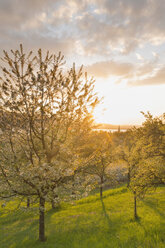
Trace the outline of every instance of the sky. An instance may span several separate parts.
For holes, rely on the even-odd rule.
[[[104,98],[96,108],[94,114],[95,121],[99,123],[126,124],[138,125],[145,121],[141,111],[145,112],[149,111],[154,116],[159,116],[165,112],[165,4],[165,0],[76,0],[0,0],[0,56],[2,57],[3,50],[17,49],[21,42],[25,49],[37,51],[40,48],[56,53],[60,51],[64,54],[68,67],[74,62],[78,68],[82,63],[89,76],[95,77],[95,90],[99,96]]]

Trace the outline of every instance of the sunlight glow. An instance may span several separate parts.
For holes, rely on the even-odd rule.
[[[105,80],[98,79],[100,80],[96,80],[96,90],[99,94],[100,97],[104,97],[103,101],[97,106],[94,112],[94,118],[97,123],[105,123],[116,124],[116,125],[120,124],[124,124],[141,125],[144,120],[144,118],[140,111],[146,112],[150,110],[151,114],[159,116],[163,113],[165,108],[164,103],[164,99],[165,85],[160,85],[149,87],[145,86],[133,87],[129,87],[125,84],[121,85],[122,84],[116,84],[109,79]]]

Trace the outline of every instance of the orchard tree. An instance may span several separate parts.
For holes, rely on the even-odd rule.
[[[133,194],[134,200],[134,218],[137,219],[138,219],[137,208],[137,198],[142,198],[144,195],[146,187],[142,184],[142,180],[138,180],[141,179],[141,178],[143,166],[144,163],[141,157],[141,148],[136,139],[136,142],[134,146],[132,148],[128,158],[130,168],[131,168],[129,173],[129,183],[128,187]]]
[[[132,161],[131,157],[133,148],[134,148],[136,143],[135,136],[135,129],[131,129],[129,130],[128,130],[124,133],[114,133],[113,136],[113,141],[115,148],[115,157],[116,161],[124,163],[125,167],[126,167],[127,181],[127,186],[128,188],[130,183],[131,177],[131,171],[133,170],[134,164]]]
[[[99,185],[100,191],[100,197],[102,200],[103,192],[103,187],[105,183],[109,183],[111,177],[111,182],[114,181],[114,177],[112,175],[112,171],[110,171],[110,168],[112,164],[113,158],[113,150],[110,133],[104,132],[98,132],[96,131],[91,133],[83,146],[79,146],[81,147],[80,153],[82,158],[81,163],[83,164],[82,169],[83,173],[84,173],[89,176],[90,175],[89,179],[91,179],[90,183],[94,186]]]
[[[145,161],[145,169],[146,173],[145,174],[148,179],[148,184],[153,185],[165,184],[165,114],[164,114],[160,117],[153,117],[149,112],[146,114],[143,113],[146,119],[141,128],[138,129],[138,138],[142,148],[142,155]]]
[[[138,218],[137,209],[137,198],[141,198],[144,193],[144,189],[142,185],[143,184],[139,184],[139,178],[141,174],[144,162],[142,162],[141,148],[142,148],[138,138],[139,138],[137,134],[138,133],[138,129],[137,128],[133,128],[124,133],[121,138],[118,134],[118,137],[115,137],[115,141],[114,139],[116,150],[116,160],[121,161],[126,165],[127,181],[127,186],[132,193],[133,193],[134,205],[134,218],[136,219]]]
[[[39,197],[39,241],[45,241],[45,223],[44,225],[45,203],[46,200],[53,200],[56,194],[56,189],[62,187],[67,188],[73,179],[75,170],[74,165],[74,159],[75,153],[71,149],[70,140],[75,131],[82,133],[84,120],[91,119],[91,113],[93,109],[98,102],[97,96],[93,93],[94,83],[93,79],[88,80],[87,75],[83,73],[82,66],[76,73],[75,65],[67,71],[64,67],[64,58],[61,54],[55,55],[48,52],[44,55],[40,48],[35,56],[32,51],[26,54],[21,44],[20,49],[15,51],[11,50],[10,56],[5,50],[1,69],[3,74],[0,80],[0,126],[3,136],[1,143],[1,173],[5,182],[5,187],[10,190],[10,194],[22,195],[28,197],[35,195]]]
[[[137,197],[140,198],[144,197],[147,191],[161,184],[165,184],[165,152],[164,154],[165,148],[165,126],[164,122],[165,120],[164,115],[161,117],[157,117],[153,118],[153,116],[149,113],[145,114],[143,113],[146,118],[146,120],[140,128],[134,130],[134,140],[135,144],[131,150],[130,161],[133,166],[131,172],[131,178],[129,187],[134,194],[134,215],[137,219],[137,212],[136,201]]]

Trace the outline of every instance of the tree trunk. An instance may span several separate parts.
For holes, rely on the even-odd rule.
[[[27,197],[27,208],[31,207],[30,206],[30,199],[31,198]]]
[[[137,219],[138,218],[137,211],[137,207],[136,200],[137,200],[136,196],[136,192],[134,190],[134,218]]]
[[[103,192],[103,178],[101,177],[100,190],[100,197],[102,200]]]
[[[127,185],[128,189],[130,185],[130,168],[128,168],[128,173],[127,175],[128,179],[127,177],[128,180]]]
[[[51,201],[52,209],[55,209],[55,204],[54,200]]]
[[[39,239],[42,243],[43,242],[46,240],[45,235],[45,199],[42,197],[40,197],[39,208]]]
[[[103,192],[102,186],[100,186],[100,197],[102,200],[102,190]]]

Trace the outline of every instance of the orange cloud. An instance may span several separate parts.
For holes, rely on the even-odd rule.
[[[124,77],[126,76],[133,70],[134,66],[132,64],[128,63],[123,63],[112,61],[101,61],[103,62],[98,62],[91,65],[85,67],[85,70],[91,75],[96,76],[94,77],[108,78],[110,76],[120,76]]]

